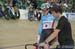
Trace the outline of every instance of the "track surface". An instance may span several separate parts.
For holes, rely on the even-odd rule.
[[[39,22],[35,21],[35,22],[31,22],[26,20],[9,20],[9,21],[6,21],[6,20],[0,20],[0,49],[24,49],[24,44],[26,44],[26,43],[35,43],[37,38],[38,28],[39,28]],[[75,39],[75,21],[71,21],[71,25],[72,25],[72,31],[74,32],[72,34],[73,34],[73,39]],[[7,48],[2,48],[2,47],[7,47]],[[32,48],[29,48],[29,49],[32,49]],[[8,47],[10,47],[8,48]]]

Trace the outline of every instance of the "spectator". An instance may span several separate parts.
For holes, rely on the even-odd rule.
[[[54,6],[57,6],[56,0],[51,0],[51,4]]]
[[[63,1],[59,1],[59,5],[57,6],[60,6],[63,10],[64,11],[68,10],[68,5],[67,4],[62,2]]]
[[[73,12],[75,12],[75,3],[73,3],[71,10]]]
[[[33,5],[33,8],[36,9],[38,5],[37,0],[30,0]]]

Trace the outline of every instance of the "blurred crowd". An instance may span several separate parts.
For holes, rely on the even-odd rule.
[[[18,18],[19,19],[20,18],[20,12],[19,12],[19,9],[28,9],[29,10],[28,15],[29,17],[28,18],[30,20],[34,19],[33,17],[35,17],[39,20],[41,19],[41,12],[40,11],[41,11],[41,6],[42,4],[47,2],[47,3],[50,3],[50,6],[51,4],[54,6],[54,5],[58,5],[61,6],[63,8],[63,12],[75,12],[75,3],[71,4],[62,1],[62,0],[57,1],[57,0],[0,0],[0,17],[4,16],[5,19],[9,20],[9,19],[17,19]],[[32,17],[32,16],[34,16]]]
[[[56,2],[56,4],[60,4],[60,6],[62,6],[65,10],[63,11],[68,12],[72,12],[73,9],[75,9],[75,6],[74,5],[75,3],[69,3],[68,3],[63,0],[18,0],[17,6],[21,9],[25,9],[30,6],[32,6],[35,10],[38,6],[38,8],[42,7],[40,6],[47,1],[50,2]]]

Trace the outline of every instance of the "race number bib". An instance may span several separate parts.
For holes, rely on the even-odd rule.
[[[53,21],[44,21],[43,24],[43,29],[51,29],[52,27]]]

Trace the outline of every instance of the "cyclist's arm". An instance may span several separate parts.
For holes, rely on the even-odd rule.
[[[42,19],[40,22],[39,33],[38,33],[40,36],[43,28]]]
[[[59,35],[57,34],[61,31],[59,29],[55,29],[54,32],[44,41],[47,43],[52,40],[56,37]]]
[[[37,40],[37,44],[39,42],[42,31],[43,27],[42,29],[42,21],[40,21],[40,25],[38,35]]]
[[[59,32],[63,29],[64,25],[64,22],[63,24],[61,20],[60,24],[59,22],[57,26],[55,30],[54,28],[54,32],[44,41],[48,42],[52,40],[56,37],[58,36]]]

